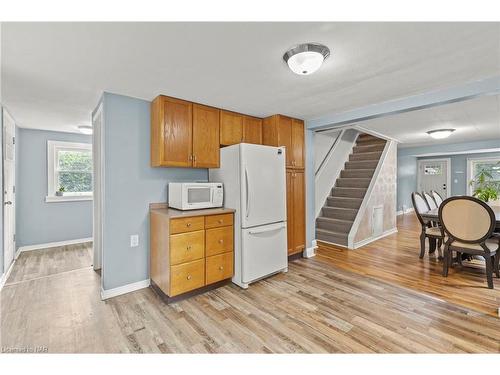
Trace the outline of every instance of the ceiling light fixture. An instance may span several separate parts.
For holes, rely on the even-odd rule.
[[[305,43],[296,46],[290,49],[283,55],[283,59],[294,73],[301,75],[308,75],[313,73],[319,69],[324,61],[330,56],[330,49],[324,45],[316,43]]]
[[[435,130],[427,131],[426,133],[435,139],[443,139],[448,137],[456,130],[454,129],[439,129]]]
[[[78,126],[78,130],[82,133],[86,135],[92,135],[93,131],[93,130],[92,126],[82,125],[80,126]]]

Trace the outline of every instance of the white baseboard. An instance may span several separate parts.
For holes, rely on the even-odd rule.
[[[414,211],[414,208],[410,208],[406,209],[404,212],[401,210],[396,212],[396,214],[397,216],[409,213]]]
[[[17,256],[16,255],[7,271],[8,272],[3,273],[0,279],[0,290],[2,289],[6,282],[12,270],[17,258]]]
[[[356,249],[363,246],[380,239],[387,236],[398,232],[398,230],[396,227],[389,230],[385,231],[381,234],[378,236],[368,238],[364,240],[358,242],[354,244],[354,249]]]
[[[25,246],[19,247],[16,254],[22,252],[36,250],[55,247],[64,246],[82,243],[94,241],[93,240],[92,236],[88,238],[83,238],[79,239],[48,243],[32,245]]]
[[[150,286],[150,278],[145,280],[140,281],[133,283],[128,284],[116,288],[105,290],[101,288],[101,299],[104,300],[141,289],[146,288]]]
[[[306,258],[310,258],[316,256],[317,242],[318,241],[314,240],[312,242],[312,247],[306,248],[303,252],[303,257]]]

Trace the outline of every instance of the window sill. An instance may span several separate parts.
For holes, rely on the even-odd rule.
[[[58,203],[63,202],[82,201],[89,201],[93,200],[93,196],[48,196],[44,199],[46,203]]]

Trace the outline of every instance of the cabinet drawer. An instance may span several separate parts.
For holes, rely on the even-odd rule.
[[[223,280],[227,279],[233,276],[233,252],[229,252],[223,254],[212,256],[206,258],[206,285],[211,284]]]
[[[233,251],[233,226],[228,226],[224,227],[216,228],[206,230],[206,243],[205,241],[206,256],[210,256],[231,251]]]
[[[204,229],[204,216],[200,216],[196,217],[182,218],[170,219],[170,234],[173,234],[187,232],[196,231]]]
[[[205,259],[198,260],[173,266],[171,266],[170,287],[170,296],[178,295],[204,286],[205,284]]]
[[[225,226],[232,225],[233,223],[233,214],[231,213],[229,214],[213,215],[205,216],[205,228],[212,228]]]
[[[205,230],[200,230],[201,231],[183,233],[179,234],[171,235],[169,239],[170,251],[170,264],[174,265],[199,259],[204,257],[205,243]]]

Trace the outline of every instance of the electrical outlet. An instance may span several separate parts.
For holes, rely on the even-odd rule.
[[[130,238],[130,247],[137,247],[139,243],[139,236],[137,235],[131,235]]]

